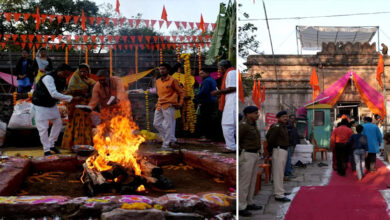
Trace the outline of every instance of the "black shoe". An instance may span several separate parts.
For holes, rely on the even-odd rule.
[[[291,192],[287,192],[283,194],[286,196],[291,195]]]
[[[250,204],[252,205],[247,205],[246,211],[247,210],[261,210],[263,207],[262,206],[258,206],[254,204]]]
[[[276,202],[277,201],[284,202],[290,202],[291,200],[285,197],[281,198],[279,198],[275,197]]]
[[[44,156],[49,156],[54,155],[49,151],[45,152],[44,151]]]
[[[239,210],[239,214],[240,216],[247,217],[252,216],[252,213],[247,210]]]
[[[56,154],[61,154],[61,152],[55,147],[49,149],[54,152]]]

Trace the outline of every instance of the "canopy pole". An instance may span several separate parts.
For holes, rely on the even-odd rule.
[[[298,40],[299,42],[298,35],[298,26],[296,26],[296,41],[297,51],[297,55],[299,55],[299,46],[298,43],[299,45]]]
[[[384,107],[385,113],[383,121],[384,130],[383,130],[384,132],[383,133],[387,132],[387,121],[388,123],[387,116],[387,106],[386,89],[386,84],[385,69],[385,65],[383,61],[383,77],[384,81],[383,85],[384,87],[383,91]]]
[[[377,29],[378,28],[377,34],[378,42],[377,46],[378,50],[379,53],[380,50],[380,45],[379,47],[380,43],[380,39],[379,34],[380,34],[379,27],[378,25]]]
[[[269,25],[267,15],[266,9],[265,5],[264,0],[263,1],[263,7],[264,9],[266,22],[269,36],[270,42],[272,53],[273,59],[273,63],[274,67],[277,90],[278,100],[278,109],[281,110],[281,101],[279,89],[279,81],[277,72],[275,56],[273,48],[272,40]]]

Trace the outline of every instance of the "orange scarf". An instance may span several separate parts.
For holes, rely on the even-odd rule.
[[[225,83],[228,72],[233,71],[231,70],[236,70],[234,69],[236,68],[232,67],[226,70],[222,81],[221,90],[224,90],[226,88],[226,84]],[[221,96],[219,100],[219,110],[222,111],[223,111],[225,103],[225,98],[226,94],[221,94]]]

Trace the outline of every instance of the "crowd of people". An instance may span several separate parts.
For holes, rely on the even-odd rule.
[[[76,71],[66,64],[61,65],[54,70],[52,61],[47,55],[46,49],[42,48],[37,52],[37,57],[33,60],[29,58],[28,50],[23,50],[22,55],[16,66],[16,72],[18,84],[18,93],[33,91],[32,98],[32,111],[44,150],[45,157],[61,151],[54,146],[62,128],[62,121],[57,105],[58,101],[66,101],[68,120],[62,140],[62,148],[72,150],[73,145],[92,145],[92,124],[90,112],[98,107],[103,122],[113,107],[122,100],[129,100],[124,85],[119,77],[111,76],[108,70],[102,69],[97,72],[95,80],[91,78],[91,69],[89,65],[84,63],[79,65]],[[211,141],[215,136],[215,131],[221,128],[226,144],[225,153],[234,153],[236,149],[236,140],[235,136],[236,128],[235,114],[236,98],[236,71],[230,62],[222,59],[218,64],[218,69],[222,76],[219,89],[216,81],[207,70],[199,70],[199,75],[202,80],[193,100],[196,105],[197,113],[197,133],[200,141]],[[179,63],[172,68],[168,63],[161,63],[158,68],[159,75],[155,82],[158,99],[155,108],[153,123],[154,127],[158,132],[162,142],[162,148],[177,147],[176,128],[176,121],[179,117],[185,99],[192,98],[185,96],[185,88],[194,88],[195,80],[192,75],[189,81],[184,77],[182,65]],[[90,106],[87,110],[76,106]],[[53,124],[49,134],[49,120]],[[218,115],[218,108],[222,114],[222,120]],[[188,87],[185,83],[191,83]]]

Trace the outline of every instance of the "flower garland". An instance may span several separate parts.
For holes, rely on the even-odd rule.
[[[180,63],[180,47],[179,46],[176,48],[177,52],[177,62]]]
[[[149,109],[149,105],[148,90],[146,90],[145,92],[144,90],[145,98],[145,102],[146,118],[146,127],[147,131],[150,131],[150,124]]]
[[[160,49],[160,64],[164,63],[163,62],[163,53],[161,47]]]
[[[198,56],[199,68],[199,72],[202,68],[202,66],[201,61],[202,63],[201,56],[201,48],[202,47],[198,46]]]
[[[194,91],[192,87],[190,78],[192,77],[191,73],[190,58],[190,54],[186,53],[185,53],[181,55],[181,57],[184,61],[184,67],[185,83],[184,87],[185,91],[185,97],[190,97],[190,98],[184,101],[182,117],[184,130],[188,131],[189,130],[193,134],[195,130],[196,118],[195,110],[193,101],[194,97]]]

